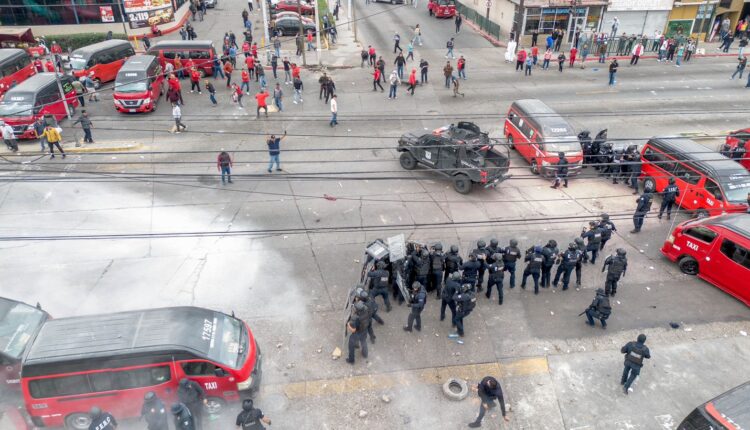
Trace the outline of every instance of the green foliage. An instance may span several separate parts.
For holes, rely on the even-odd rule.
[[[68,52],[89,45],[103,41],[106,39],[106,33],[79,33],[75,34],[55,35],[44,36],[49,47],[54,40],[62,47],[64,52]],[[117,34],[113,34],[113,39],[120,39],[125,40],[127,39],[125,34],[115,33]]]

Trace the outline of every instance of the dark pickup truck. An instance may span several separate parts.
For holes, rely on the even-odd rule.
[[[455,191],[468,195],[475,183],[487,187],[494,187],[500,182],[510,177],[509,170],[509,151],[507,147],[490,138],[486,133],[481,132],[478,126],[470,122],[460,122],[456,125],[453,124],[439,128],[428,134],[406,133],[399,139],[397,151],[401,152],[400,159],[401,166],[408,171],[414,169],[420,164],[439,173],[452,178]]]

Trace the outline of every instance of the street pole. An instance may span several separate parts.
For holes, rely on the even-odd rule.
[[[352,27],[354,39],[355,42],[358,42],[357,37],[357,26],[356,11],[353,6],[351,0],[349,0],[350,8],[349,10],[351,14],[351,18],[350,20]]]
[[[320,32],[320,23],[318,2],[317,0],[313,0],[314,4],[314,17],[315,21],[316,43],[316,56],[318,65],[321,65],[321,55]]]
[[[262,8],[264,28],[265,45],[266,55],[266,64],[270,64],[270,43],[271,43],[269,35],[269,29],[267,1],[265,0],[260,0]]]
[[[348,0],[347,7],[347,18],[348,20],[347,25],[347,29],[351,29],[352,13],[352,0]],[[356,41],[356,37],[355,35],[355,39]]]
[[[72,119],[71,111],[67,101],[66,94],[64,93],[57,64],[55,66],[55,75],[58,89],[63,101],[64,106],[68,119]],[[57,57],[57,53],[55,56]]]
[[[701,33],[705,22],[705,18],[708,11],[708,7],[709,1],[707,0],[704,3],[704,7],[703,12],[701,16],[700,23],[700,25],[698,29],[696,40],[697,41],[700,36]],[[706,39],[705,36],[703,41],[707,40]]]
[[[301,51],[303,62],[303,66],[306,66],[306,58],[305,49],[306,51],[305,42],[306,36],[304,32],[304,29],[301,17],[302,17],[301,0],[297,0],[297,5],[298,13],[300,17],[299,24],[299,36],[301,37],[301,41],[303,42]],[[295,38],[295,43],[297,43],[297,38]],[[261,1],[267,1],[263,0]]]
[[[126,16],[124,13],[121,0],[118,0],[117,3],[119,11],[121,15],[123,28],[124,33],[126,37],[126,41],[128,39],[128,35],[126,25]]]
[[[520,0],[518,8],[516,15],[516,21],[514,26],[515,32],[515,40],[517,43],[517,47],[520,40],[522,31],[522,24],[524,13],[524,0]]]

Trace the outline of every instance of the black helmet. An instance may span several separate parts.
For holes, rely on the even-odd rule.
[[[604,295],[605,293],[604,289],[600,288],[599,287],[596,291],[596,294],[599,295]]]
[[[577,247],[576,243],[572,242],[570,242],[568,247],[570,250],[574,250],[578,248]]]
[[[477,256],[474,254],[470,254],[469,256],[469,260],[471,261],[475,261],[477,260]]]
[[[425,249],[422,249],[421,253],[420,253],[422,258],[427,257],[429,256],[429,252]]]
[[[145,394],[144,399],[147,402],[153,401],[156,397],[155,393],[152,391],[150,391]]]
[[[457,245],[451,245],[450,250],[451,253],[458,253],[459,251],[459,249]]]
[[[102,413],[102,411],[99,407],[95,406],[90,409],[90,416],[95,419],[95,418],[99,417]]]
[[[450,274],[450,279],[455,281],[460,280],[462,276],[460,272],[456,271]]]
[[[533,248],[533,252],[536,253],[541,253],[542,251],[542,247],[538,245],[535,245]]]
[[[647,338],[645,334],[639,334],[638,338],[637,336],[637,341],[640,343],[645,343],[645,342]]]
[[[384,261],[381,260],[376,263],[376,267],[379,269],[384,269],[388,266],[387,265]]]
[[[601,219],[604,221],[608,221],[609,219],[609,215],[606,213],[602,213],[601,215]]]
[[[551,248],[557,247],[557,242],[553,239],[552,239],[548,241],[548,247],[553,247]]]
[[[189,380],[186,378],[182,378],[179,382],[180,387],[185,388],[187,388],[189,384]]]
[[[357,314],[363,313],[366,309],[366,305],[365,304],[361,302],[357,302],[354,306],[355,310]]]
[[[477,243],[477,247],[480,248],[485,248],[486,246],[486,242],[483,240],[478,240]]]
[[[442,251],[443,247],[441,243],[439,242],[434,245],[434,249],[438,251]]]
[[[626,250],[622,248],[617,248],[616,253],[620,256],[625,256],[626,254]]]
[[[471,290],[472,287],[471,284],[465,283],[467,284],[463,284],[462,288],[463,292],[467,292]]]
[[[579,245],[583,245],[584,243],[584,242],[583,238],[579,237],[576,237],[574,240],[575,243]]]
[[[490,238],[490,247],[494,247],[493,248],[497,247],[499,242],[498,241],[496,238],[492,238],[491,240]]]
[[[563,158],[565,157],[565,153],[563,152],[559,152],[558,154],[559,158]]]
[[[184,406],[183,404],[178,402],[179,403],[174,403],[171,407],[171,411],[173,415],[177,415],[181,413],[184,408]]]
[[[594,221],[590,221],[589,224],[590,227],[596,227],[598,224],[598,222]]]
[[[669,184],[675,184],[675,182],[676,182],[674,177],[670,177],[668,181]]]
[[[242,403],[242,409],[245,411],[250,411],[253,407],[253,400],[251,399],[244,399]]]
[[[518,241],[515,239],[511,239],[510,242],[509,241],[511,247],[516,247],[518,245]]]
[[[414,283],[413,281],[412,288],[413,290],[417,290],[421,288],[421,286],[420,282],[416,281]]]
[[[366,300],[369,298],[369,294],[366,290],[362,290],[359,295],[360,299],[365,300]]]
[[[498,253],[496,253],[492,255],[492,259],[496,261],[496,262],[500,262],[502,259],[502,254]]]

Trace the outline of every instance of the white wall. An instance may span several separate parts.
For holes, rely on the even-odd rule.
[[[666,25],[669,11],[652,11],[607,11],[604,15],[601,31],[610,34],[612,23],[614,17],[618,18],[620,22],[618,32],[618,36],[624,32],[630,35],[644,33],[651,36],[655,30],[663,31]]]

